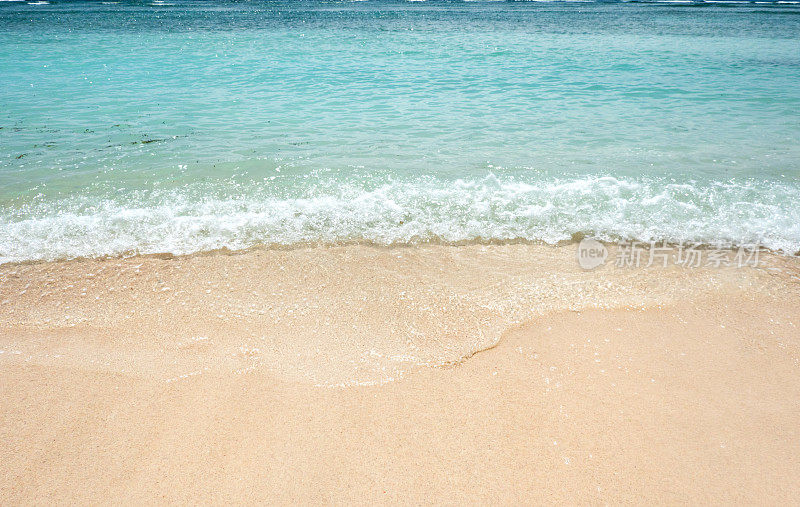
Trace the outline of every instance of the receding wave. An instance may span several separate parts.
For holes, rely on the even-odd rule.
[[[433,178],[383,182],[368,187],[354,182],[319,181],[294,195],[289,190],[277,191],[263,183],[233,189],[190,186],[178,189],[112,193],[101,198],[86,195],[57,200],[44,200],[0,211],[0,262],[159,253],[184,254],[225,248],[237,250],[257,245],[283,245],[364,241],[383,245],[484,240],[525,240],[555,243],[573,238],[579,233],[610,241],[625,240],[743,244],[755,244],[792,254],[800,250],[800,188],[787,182],[737,181],[702,183],[677,183],[669,179],[626,179],[592,176],[572,178],[520,178],[490,175],[478,179],[453,181]]]

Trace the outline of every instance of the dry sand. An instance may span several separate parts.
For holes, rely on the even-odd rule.
[[[764,255],[762,268],[603,268],[586,273],[577,266],[574,246],[552,247],[519,244],[381,248],[361,246],[267,250],[170,258],[150,257],[0,265],[0,500],[2,504],[60,502],[415,502],[452,503],[474,501],[797,503],[800,493],[800,265],[796,259]]]

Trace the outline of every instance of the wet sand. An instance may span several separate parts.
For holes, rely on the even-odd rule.
[[[795,259],[764,255],[762,268],[605,268],[584,272],[576,263],[574,246],[470,245],[385,248],[361,246],[267,250],[170,258],[145,257],[0,265],[0,502],[34,502],[356,501],[453,503],[465,501],[702,502],[789,502],[800,498],[800,266]]]

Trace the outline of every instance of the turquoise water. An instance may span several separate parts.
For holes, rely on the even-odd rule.
[[[800,3],[385,2],[373,0],[362,2],[123,2],[0,2],[0,261],[164,252],[180,253],[268,244],[368,241],[384,244],[524,239],[554,243],[585,234],[602,238],[759,244],[789,253],[800,251]]]

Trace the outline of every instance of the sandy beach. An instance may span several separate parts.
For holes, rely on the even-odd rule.
[[[0,0],[0,505],[388,504],[425,505],[633,504],[800,505],[800,7],[800,1],[688,0],[430,1],[184,0]]]
[[[800,318],[800,266],[794,258],[763,254],[761,267],[670,267],[580,269],[574,247],[508,244],[383,248],[368,246],[316,247],[170,257],[153,256],[2,265],[0,269],[0,503],[43,502],[85,503],[302,502],[456,503],[469,501],[778,503],[800,496]]]

